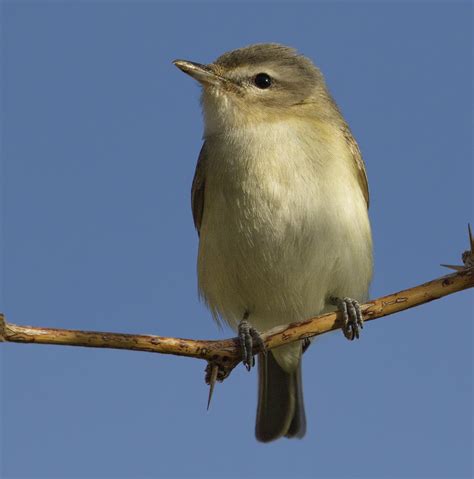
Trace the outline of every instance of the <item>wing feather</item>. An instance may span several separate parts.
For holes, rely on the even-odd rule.
[[[342,128],[342,132],[347,143],[347,145],[352,155],[353,162],[359,185],[361,189],[367,204],[367,208],[369,208],[369,194],[368,181],[365,166],[359,147],[350,130],[346,123]]]
[[[206,152],[206,143],[204,142],[200,152],[196,166],[191,192],[191,202],[194,224],[199,236],[204,210],[205,184],[205,174]]]

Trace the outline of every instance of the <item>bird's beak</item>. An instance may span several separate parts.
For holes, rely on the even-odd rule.
[[[172,63],[185,73],[189,75],[195,79],[202,84],[219,85],[227,81],[226,79],[216,74],[210,66],[189,61],[183,60],[174,60]]]

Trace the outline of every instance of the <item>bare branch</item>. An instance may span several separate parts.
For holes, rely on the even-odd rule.
[[[240,361],[240,350],[237,338],[222,340],[198,340],[156,336],[84,331],[21,326],[6,322],[4,316],[0,313],[0,338],[7,342],[46,344],[120,349],[186,356],[205,360],[227,371],[217,379],[223,380]],[[372,300],[361,306],[364,320],[368,321],[387,316],[474,286],[473,268],[471,267],[403,291]],[[262,334],[266,348],[270,349],[301,339],[319,335],[340,328],[342,318],[338,311],[300,322],[274,328]]]

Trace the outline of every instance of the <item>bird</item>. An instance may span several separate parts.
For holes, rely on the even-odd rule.
[[[173,62],[178,68],[199,82],[202,88],[201,101],[204,121],[203,144],[198,158],[191,191],[193,220],[199,236],[197,267],[199,293],[216,321],[227,324],[239,334],[243,362],[249,371],[255,363],[251,348],[261,341],[260,333],[276,326],[300,321],[331,311],[342,310],[344,335],[350,340],[358,338],[363,325],[360,303],[367,300],[373,267],[371,227],[368,214],[369,194],[366,171],[359,147],[326,85],[323,75],[311,60],[293,48],[276,43],[259,43],[226,52],[208,65],[180,59]],[[303,340],[258,353],[258,401],[255,432],[257,441],[268,442],[284,437],[301,439],[306,433],[306,417],[303,399],[302,368]]]

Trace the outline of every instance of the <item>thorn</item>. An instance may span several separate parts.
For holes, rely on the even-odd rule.
[[[210,405],[216,381],[217,380],[218,370],[219,369],[217,365],[213,364],[211,367],[211,371],[209,381],[209,393],[207,405],[207,410],[209,410]]]
[[[466,268],[463,266],[453,265],[441,264],[440,266],[450,269],[454,270],[455,271],[462,271]]]
[[[474,251],[474,238],[473,238],[470,224],[468,222],[468,226],[469,238],[470,247],[471,255]]]
[[[474,267],[474,240],[470,224],[468,222],[468,226],[469,242],[470,249],[463,252],[461,257],[464,264],[463,266],[457,265],[453,265],[441,264],[441,266],[451,269],[455,271],[463,271],[470,268]]]

